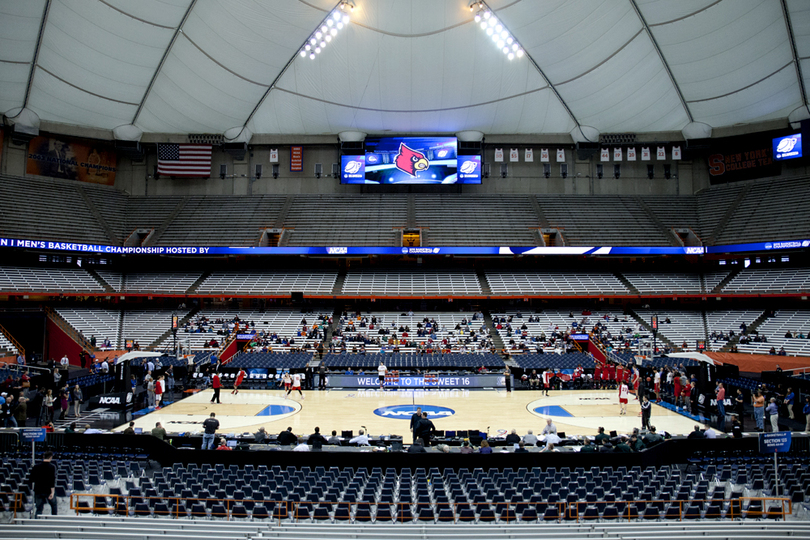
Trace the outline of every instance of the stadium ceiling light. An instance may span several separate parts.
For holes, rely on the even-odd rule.
[[[304,46],[300,49],[299,54],[302,58],[307,57],[314,60],[337,35],[350,21],[351,15],[355,8],[354,3],[350,1],[342,1],[321,23],[306,40]]]
[[[523,49],[517,41],[483,1],[477,1],[470,4],[469,8],[471,12],[475,11],[474,20],[481,28],[492,40],[496,47],[510,60],[517,58],[522,58],[525,54]]]

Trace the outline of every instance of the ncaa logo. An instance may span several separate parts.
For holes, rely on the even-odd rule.
[[[403,247],[401,250],[403,254],[408,254],[409,250],[407,247]]]
[[[777,153],[791,152],[796,145],[798,141],[798,137],[789,137],[791,138],[786,138],[780,141],[777,147]]]
[[[460,169],[461,172],[465,174],[472,174],[476,170],[477,164],[473,161],[465,161],[462,165]]]
[[[765,249],[768,250],[772,249],[773,248],[773,244],[771,243],[766,243],[765,245]]]
[[[450,417],[454,415],[455,411],[449,408],[429,405],[398,405],[379,408],[373,411],[375,415],[387,418],[410,420],[412,416],[416,413],[416,408],[421,407],[422,411],[427,413],[429,419]]]
[[[353,174],[358,173],[362,165],[361,161],[349,161],[344,168],[344,172],[348,174]]]

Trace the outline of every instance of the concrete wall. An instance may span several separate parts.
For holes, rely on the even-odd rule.
[[[577,160],[573,147],[566,147],[566,160],[569,170],[568,178],[563,179],[560,174],[560,167],[555,158],[556,147],[549,147],[552,152],[551,175],[547,180],[543,174],[543,164],[539,161],[540,145],[532,145],[536,160],[530,164],[522,161],[524,145],[519,146],[521,162],[509,163],[508,178],[500,178],[500,163],[494,163],[494,146],[486,146],[483,161],[490,163],[491,177],[483,179],[482,185],[450,186],[371,186],[341,185],[339,180],[331,177],[332,163],[339,163],[338,145],[304,145],[303,172],[289,172],[290,146],[272,145],[252,145],[244,160],[236,161],[228,154],[215,149],[211,172],[218,174],[221,164],[226,164],[228,173],[224,180],[217,176],[207,179],[186,179],[154,178],[156,156],[153,150],[142,163],[133,163],[127,158],[120,158],[116,187],[133,195],[164,195],[339,194],[393,192],[466,193],[616,195],[690,195],[709,185],[705,161],[621,162],[621,178],[613,178],[613,161],[604,163],[604,178],[595,178],[599,155],[583,161]],[[279,178],[272,179],[272,165],[269,161],[270,147],[279,149]],[[647,163],[656,165],[656,177],[651,180],[647,178]],[[663,163],[672,164],[672,179],[664,179]],[[315,163],[322,163],[324,175],[319,179],[314,176]],[[263,166],[262,178],[255,180],[253,172],[257,163]],[[510,145],[503,145],[507,154]]]

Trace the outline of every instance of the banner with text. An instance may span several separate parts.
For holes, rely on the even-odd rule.
[[[140,246],[130,247],[57,241],[31,240],[8,238],[0,238],[0,248],[11,248],[109,255],[276,255],[314,255],[318,256],[391,255],[416,256],[435,255],[501,255],[505,256],[526,255],[595,255],[698,255],[718,253],[809,249],[810,239],[754,243],[718,246],[688,246],[684,247],[666,246],[635,246],[631,247],[613,246],[457,246],[423,247],[357,246],[236,247],[220,246]]]
[[[52,137],[38,136],[29,142],[26,170],[27,174],[74,180],[97,184],[114,185],[117,166],[115,149],[99,141],[59,137]]]

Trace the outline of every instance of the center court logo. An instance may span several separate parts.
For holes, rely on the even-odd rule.
[[[379,408],[373,411],[375,415],[387,418],[410,420],[415,412],[417,407],[421,407],[423,412],[426,412],[429,419],[434,418],[443,418],[453,416],[456,412],[452,409],[438,406],[426,405],[414,406],[416,405],[398,405]]]

